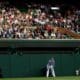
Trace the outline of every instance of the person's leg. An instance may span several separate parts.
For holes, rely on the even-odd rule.
[[[46,77],[49,77],[49,70],[48,68],[46,75]]]
[[[51,70],[52,76],[55,77],[56,76],[55,73],[53,66],[52,65]]]
[[[46,77],[49,77],[49,65],[47,68]]]

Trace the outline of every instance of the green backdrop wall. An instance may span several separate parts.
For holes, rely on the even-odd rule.
[[[5,77],[22,77],[37,76],[45,76],[45,71],[46,71],[45,67],[48,61],[51,57],[54,57],[55,59],[56,64],[55,69],[56,75],[59,76],[64,76],[75,75],[75,70],[79,68],[80,68],[80,56],[79,54],[75,54],[71,51],[38,51],[40,52],[36,51],[29,51],[25,52],[22,53],[24,53],[23,55],[13,54],[14,55],[8,54],[0,54],[0,70],[1,68],[0,74],[2,74],[4,78]]]

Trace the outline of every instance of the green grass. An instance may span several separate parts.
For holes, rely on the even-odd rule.
[[[74,76],[70,76],[72,77],[55,77],[57,78],[49,77],[50,78],[42,77],[38,77],[32,78],[34,77],[30,78],[4,78],[0,79],[1,80],[80,80],[80,76],[76,77]]]

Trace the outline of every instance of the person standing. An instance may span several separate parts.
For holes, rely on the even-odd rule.
[[[56,76],[55,73],[54,69],[55,63],[55,62],[54,58],[52,58],[48,61],[47,68],[46,77],[48,78],[49,76],[50,70],[52,75],[54,78]]]

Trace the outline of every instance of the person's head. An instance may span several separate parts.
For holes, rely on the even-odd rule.
[[[52,60],[54,60],[53,56],[51,59]]]

